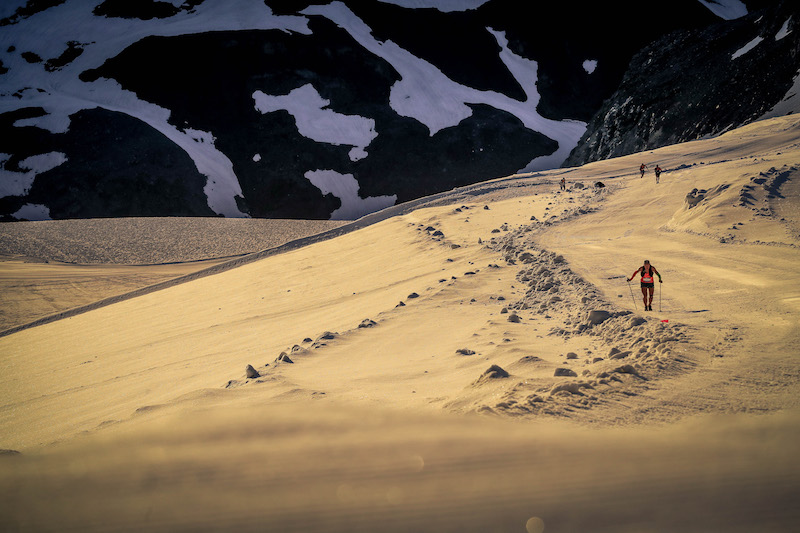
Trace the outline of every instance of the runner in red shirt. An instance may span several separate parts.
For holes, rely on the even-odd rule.
[[[649,260],[645,260],[643,266],[636,270],[628,280],[629,283],[637,274],[641,274],[641,287],[645,309],[645,311],[652,311],[652,303],[654,292],[654,275],[657,275],[659,279],[659,283],[662,283],[661,274],[650,264]]]

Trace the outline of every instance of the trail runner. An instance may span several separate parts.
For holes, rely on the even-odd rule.
[[[645,260],[643,265],[636,270],[628,280],[630,283],[637,274],[641,274],[641,287],[645,311],[652,311],[652,302],[654,294],[654,279],[653,275],[657,275],[660,283],[662,283],[661,276],[657,269],[650,264],[649,260]]]

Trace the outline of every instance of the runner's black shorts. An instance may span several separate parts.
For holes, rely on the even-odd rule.
[[[641,287],[644,288],[654,288],[654,283],[641,283]]]

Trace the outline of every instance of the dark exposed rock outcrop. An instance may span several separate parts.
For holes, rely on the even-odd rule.
[[[753,121],[764,115],[787,95],[800,68],[800,5],[786,0],[735,20],[719,22],[702,29],[676,31],[657,40],[635,55],[619,87],[590,122],[587,131],[563,166],[576,166],[599,160],[616,157],[722,133]]]

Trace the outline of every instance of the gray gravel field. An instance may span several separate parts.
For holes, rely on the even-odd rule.
[[[0,224],[0,256],[21,257],[32,260],[85,264],[158,264],[195,261],[238,256],[264,250],[298,239],[339,227],[347,223],[342,221],[247,219],[215,218],[177,218],[134,218],[15,222]]]

